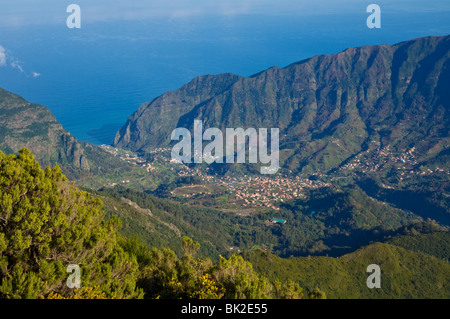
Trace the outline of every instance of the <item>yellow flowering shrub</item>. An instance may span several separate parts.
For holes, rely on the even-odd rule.
[[[74,289],[73,294],[73,295],[68,296],[64,296],[58,293],[52,292],[46,297],[41,297],[44,299],[106,299],[105,294],[105,293],[100,290],[99,286],[96,286],[92,287],[83,287],[78,289]]]

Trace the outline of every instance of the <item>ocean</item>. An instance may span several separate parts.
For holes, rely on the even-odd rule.
[[[318,54],[330,54],[339,52],[349,47],[373,44],[393,44],[406,40],[429,35],[444,35],[450,33],[450,20],[447,12],[383,12],[381,29],[369,29],[366,25],[367,13],[362,9],[358,14],[322,14],[304,16],[284,15],[263,15],[203,16],[83,23],[81,29],[68,29],[65,24],[56,24],[10,27],[1,27],[0,32],[0,44],[6,51],[9,62],[0,67],[0,87],[17,94],[31,102],[47,106],[67,130],[80,140],[98,144],[111,144],[116,132],[142,103],[150,101],[168,90],[174,90],[200,75],[232,72],[244,76],[249,76],[273,66],[282,67]]]

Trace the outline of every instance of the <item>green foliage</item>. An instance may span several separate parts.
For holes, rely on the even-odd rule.
[[[420,234],[413,226],[412,228],[406,230],[407,235],[399,236],[394,237],[387,240],[386,243],[404,248],[412,251],[425,253],[450,262],[450,231],[442,232],[438,232],[426,233]]]
[[[295,282],[289,279],[284,283],[283,284],[277,279],[275,279],[274,286],[276,291],[276,295],[278,299],[301,299],[303,296],[303,290],[298,283]],[[312,295],[308,294],[309,298],[310,299],[314,299]],[[317,287],[317,292],[322,292],[318,289]]]
[[[233,225],[239,222],[239,218],[233,215],[220,212],[216,210],[179,204],[166,199],[161,199],[146,193],[118,187],[113,187],[96,192],[97,195],[101,196],[105,205],[105,210],[108,216],[118,216],[123,222],[122,234],[131,237],[137,237],[150,246],[161,248],[170,248],[180,257],[183,253],[182,242],[178,239],[184,235],[189,237],[200,243],[199,256],[208,257],[218,260],[219,254],[225,254],[227,248],[233,244],[233,238],[228,229],[232,229]],[[132,205],[125,203],[124,198],[130,201]],[[221,228],[225,231],[216,231]]]
[[[444,225],[450,226],[450,201],[448,191],[448,178],[446,174],[444,177],[434,176],[425,176],[407,179],[402,188],[398,187],[394,189],[383,187],[378,178],[363,178],[357,183],[367,194],[381,201],[384,201],[401,208],[411,211],[415,214],[420,216],[425,219],[432,219],[437,221]]]
[[[75,288],[73,294],[67,297],[62,295],[58,293],[52,292],[45,297],[42,297],[42,299],[106,299],[105,293],[101,291],[100,290],[99,286],[94,286],[96,287],[89,287]]]
[[[326,299],[326,294],[324,292],[317,288],[316,288],[313,290],[308,292],[308,295],[310,299]]]
[[[202,184],[202,181],[200,177],[196,176],[184,176],[180,177],[176,177],[172,182],[159,185],[157,189],[153,192],[158,196],[161,197],[166,197],[170,195],[170,192],[177,188],[182,186],[189,185]]]
[[[209,259],[196,258],[194,254],[198,249],[199,244],[188,237],[183,237],[182,241],[185,248],[185,254],[181,258],[169,249],[149,249],[137,240],[129,240],[123,245],[126,251],[136,256],[139,262],[140,274],[137,285],[142,288],[145,293],[145,298],[177,299],[181,298],[216,299],[263,299],[270,298],[299,299],[303,297],[303,290],[298,284],[291,281],[281,283],[278,279],[272,282],[257,273],[249,262],[244,260],[241,255],[233,255],[228,259],[221,256],[218,262],[214,263]]]
[[[244,260],[241,255],[233,255],[228,259],[221,257],[219,262],[214,265],[211,270],[213,276],[221,285],[225,289],[226,293],[224,297],[226,299],[257,299],[272,298],[273,288],[267,279],[258,275],[254,270],[250,262]]]
[[[139,296],[140,292],[136,289],[134,280],[138,263],[117,244],[117,233],[120,223],[116,217],[105,221],[101,201],[86,192],[79,190],[69,183],[59,167],[41,169],[33,154],[23,147],[17,156],[0,154],[0,298],[34,298],[45,295],[51,292],[67,294],[68,289],[65,285],[65,280],[68,276],[65,268],[70,264],[80,264],[83,285],[99,285],[101,290],[109,297],[125,298]]]
[[[149,249],[135,240],[123,238],[116,233],[121,223],[115,216],[105,221],[101,200],[73,186],[66,178],[58,167],[42,170],[30,151],[24,148],[17,156],[0,154],[0,281],[0,298],[13,298],[87,299],[92,298],[139,298],[144,296],[148,298],[272,298],[273,285],[266,279],[254,272],[250,263],[235,255],[228,259],[222,258],[214,265],[210,259],[202,259],[195,257],[200,248],[200,243],[186,236],[179,238],[184,255],[179,257],[170,249]],[[66,286],[67,273],[65,267],[70,264],[81,265],[81,289],[69,290]],[[282,295],[287,298],[301,296],[294,292],[301,290],[290,282],[288,286],[294,293]]]
[[[178,238],[182,234],[191,237],[201,244],[199,254],[203,257],[209,257],[217,260],[219,254],[229,257],[230,253],[229,247],[237,247],[241,249],[249,249],[256,246],[269,246],[276,255],[289,256],[321,255],[338,256],[356,249],[373,241],[378,241],[402,232],[407,225],[415,225],[418,232],[426,232],[426,226],[418,226],[422,219],[415,215],[391,206],[370,197],[356,186],[339,189],[323,188],[306,193],[306,198],[285,202],[275,216],[286,220],[285,224],[269,224],[265,221],[274,216],[264,213],[245,216],[221,212],[217,210],[177,203],[138,191],[116,187],[95,192],[102,197],[108,216],[118,216],[123,222],[122,234],[129,236],[137,236],[150,246],[161,248],[166,247],[173,249],[180,256],[184,251]],[[124,198],[134,203],[126,205]],[[439,227],[429,231],[438,231]]]
[[[291,280],[298,283],[308,292],[304,293],[310,298],[320,298],[325,297],[333,299],[346,299],[365,298],[406,299],[410,298],[421,299],[436,298],[448,299],[450,295],[450,266],[448,262],[423,253],[408,250],[388,244],[375,243],[338,258],[319,256],[281,258],[272,254],[258,250],[244,252],[243,257],[251,263],[256,271],[270,280],[280,280],[284,281]],[[381,289],[369,289],[366,284],[367,277],[371,274],[366,272],[367,267],[372,264],[378,264],[381,269]],[[316,291],[316,287],[320,287],[320,292]]]
[[[321,254],[338,255],[358,248],[373,241],[381,239],[403,226],[420,221],[420,217],[390,206],[371,198],[357,186],[338,189],[327,188],[310,191],[305,198],[293,200],[283,204],[277,215],[288,222],[277,229],[282,240],[279,248],[283,256],[296,255]]]

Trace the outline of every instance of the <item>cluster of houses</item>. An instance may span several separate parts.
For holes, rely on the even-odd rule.
[[[305,188],[309,189],[330,186],[330,184],[324,183],[317,181],[312,181],[308,179],[303,179],[299,177],[292,178],[279,176],[274,178],[262,176],[246,176],[238,178],[226,177],[219,181],[227,190],[230,194],[235,194],[236,203],[240,203],[244,206],[257,206],[266,207],[278,210],[279,208],[273,204],[279,201],[281,202],[300,197],[302,197]]]
[[[396,154],[392,151],[390,145],[382,148],[378,146],[374,151],[368,150],[357,155],[345,165],[340,168],[341,171],[358,170],[364,173],[369,172],[377,172],[381,167],[389,162],[400,164],[397,167],[400,176],[400,180],[402,180],[410,175],[427,175],[439,173],[450,175],[449,171],[439,167],[432,169],[429,168],[425,170],[417,169],[418,162],[414,153],[415,151],[415,147],[413,147],[404,153]]]
[[[357,169],[363,172],[373,172],[377,171],[380,167],[389,162],[399,163],[406,167],[411,167],[417,164],[416,159],[414,155],[415,148],[414,147],[402,154],[396,155],[392,152],[390,145],[384,147],[379,147],[374,150],[367,150],[357,155],[350,161],[345,165],[341,167],[341,170],[355,170]]]
[[[281,175],[271,176],[266,175],[254,176],[246,175],[238,177],[208,175],[205,171],[198,168],[191,168],[179,162],[177,165],[171,165],[170,169],[175,172],[178,176],[197,176],[201,178],[202,182],[206,185],[220,186],[227,193],[231,195],[231,199],[237,204],[246,207],[264,207],[278,210],[279,208],[275,206],[275,203],[297,198],[302,197],[305,188],[309,189],[330,186],[330,184],[298,177],[286,177]],[[104,149],[124,160],[142,166],[149,172],[155,170],[154,164],[143,160],[136,155],[109,146]],[[161,155],[161,159],[166,162],[170,162],[170,159],[163,155],[171,149],[165,148],[158,148],[149,152],[151,153]],[[205,193],[202,195],[211,195],[211,193]],[[184,196],[189,198],[189,195]]]
[[[292,199],[302,197],[305,188],[311,189],[330,186],[331,184],[318,181],[312,181],[308,179],[303,179],[298,176],[294,178],[278,176],[277,177],[257,176],[251,176],[245,175],[241,177],[221,176],[214,176],[206,174],[199,169],[192,169],[185,167],[178,172],[178,176],[199,176],[205,184],[220,186],[235,200],[235,203],[246,207],[264,207],[279,210],[274,204],[277,202],[281,202]]]

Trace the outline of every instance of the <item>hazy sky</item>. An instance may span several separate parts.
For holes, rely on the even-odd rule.
[[[450,17],[450,0],[373,0],[369,1],[361,0],[217,0],[95,0],[72,0],[68,1],[54,0],[0,0],[0,26],[23,26],[35,24],[46,24],[63,23],[67,17],[66,8],[70,3],[78,4],[82,10],[83,23],[101,21],[147,19],[154,17],[160,17],[175,18],[208,15],[216,15],[227,16],[251,14],[262,15],[314,15],[355,13],[365,9],[369,4],[374,3],[380,5],[385,12],[449,12]]]

